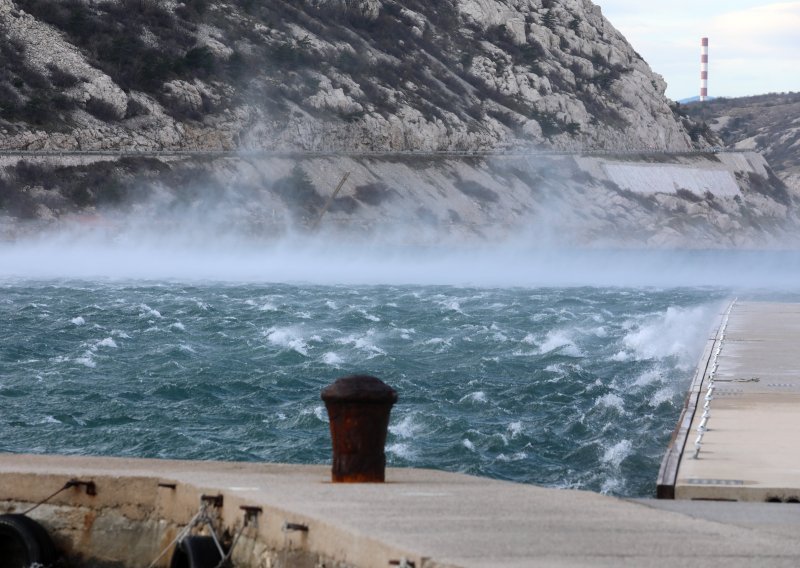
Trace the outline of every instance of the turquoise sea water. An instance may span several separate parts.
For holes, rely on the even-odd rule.
[[[627,496],[652,496],[660,463],[702,348],[735,289],[747,296],[799,300],[800,254],[794,251],[633,251],[561,250],[510,243],[490,246],[459,243],[448,248],[347,242],[334,235],[266,243],[235,230],[221,236],[214,226],[198,223],[166,234],[164,226],[127,232],[60,230],[0,245],[0,451],[307,463],[330,463],[331,445],[320,391],[337,378],[352,373],[372,373],[396,389],[400,397],[391,419],[386,455],[391,466],[435,468],[557,487],[580,488]]]
[[[0,451],[225,460],[330,463],[330,440],[320,390],[337,378],[352,373],[373,373],[398,391],[400,398],[392,413],[387,450],[388,465],[435,468],[558,487],[579,488],[630,496],[652,495],[659,464],[680,411],[694,365],[729,293],[724,287],[485,287],[410,285],[184,283],[172,280],[38,279],[10,277],[0,280]]]

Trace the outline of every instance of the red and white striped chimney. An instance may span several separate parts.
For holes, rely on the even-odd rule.
[[[708,49],[709,41],[707,37],[701,39],[701,62],[700,85],[700,101],[706,101],[708,94]]]

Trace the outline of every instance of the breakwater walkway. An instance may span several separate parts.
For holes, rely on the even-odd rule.
[[[204,496],[212,500],[222,527],[232,534],[242,534],[232,554],[235,566],[370,568],[400,566],[416,568],[570,566],[757,566],[796,566],[800,561],[800,512],[790,506],[759,503],[684,503],[692,509],[663,510],[681,502],[646,500],[634,502],[582,491],[552,489],[435,471],[412,469],[388,469],[386,484],[331,484],[329,467],[55,456],[0,455],[0,512],[21,511],[52,494],[68,480],[92,481],[92,496],[78,484],[29,513],[52,533],[57,546],[75,558],[91,558],[91,562],[73,562],[75,566],[113,565],[146,568],[192,518]],[[169,566],[167,554],[156,566]],[[780,509],[781,517],[762,508]]]
[[[709,341],[695,376],[684,413],[659,475],[659,496],[664,498],[800,503],[800,378],[800,304],[734,301],[725,313],[715,336]]]

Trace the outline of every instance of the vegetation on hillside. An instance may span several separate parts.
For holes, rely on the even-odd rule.
[[[478,132],[489,116],[514,130],[531,118],[539,122],[545,139],[561,134],[574,137],[581,133],[581,125],[505,89],[502,80],[489,80],[473,67],[476,55],[490,55],[497,79],[502,79],[509,69],[539,77],[553,92],[567,93],[584,106],[596,122],[619,128],[629,124],[608,96],[615,82],[632,69],[619,63],[611,64],[599,50],[583,54],[580,41],[587,28],[579,15],[568,13],[561,4],[548,0],[525,16],[525,28],[547,30],[561,35],[558,53],[531,37],[520,44],[504,24],[484,28],[461,15],[452,0],[433,3],[416,0],[382,3],[375,18],[333,2],[231,0],[227,3],[187,0],[173,8],[157,0],[61,0],[14,0],[17,8],[58,30],[92,66],[106,73],[125,93],[142,92],[156,99],[174,119],[199,121],[245,102],[267,109],[278,123],[297,109],[314,116],[351,121],[373,112],[388,117],[402,104],[418,110],[426,120],[448,122],[453,116]],[[46,74],[27,63],[24,46],[0,29],[0,52],[5,63],[0,71],[0,125],[14,130],[20,122],[53,131],[68,129],[74,121],[71,113],[80,109],[107,123],[148,113],[132,96],[124,116],[100,99],[78,100],[69,91],[87,79],[53,64]],[[322,109],[310,100],[326,77],[356,104],[344,108]],[[201,106],[188,108],[164,89],[166,81],[203,81]],[[205,39],[211,29],[220,49],[212,49]],[[487,51],[487,42],[500,51]],[[570,78],[559,65],[568,65]]]
[[[800,174],[800,93],[789,92],[736,98],[719,98],[701,103],[682,105],[683,112],[697,122],[707,123],[718,136],[724,146],[758,150],[763,153],[774,170],[782,178],[793,172]]]

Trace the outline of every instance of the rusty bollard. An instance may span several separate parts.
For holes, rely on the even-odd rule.
[[[386,440],[391,407],[397,400],[397,392],[375,377],[364,375],[354,375],[341,378],[322,390],[321,397],[325,404],[329,416],[333,450],[332,482],[383,482],[385,478],[385,457],[384,448]]]

